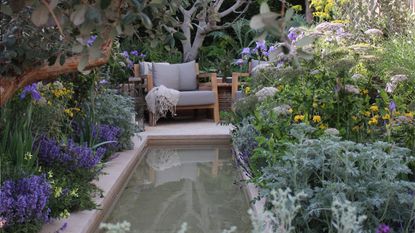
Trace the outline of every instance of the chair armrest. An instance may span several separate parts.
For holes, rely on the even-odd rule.
[[[248,77],[250,76],[249,73],[243,73],[237,72],[233,72],[232,75],[232,98],[235,99],[236,97],[236,96],[240,82],[239,84],[239,77]]]
[[[216,93],[218,92],[217,75],[216,73],[201,73],[196,76],[197,79],[204,78],[209,78],[211,82],[212,90],[212,91]]]
[[[153,78],[151,74],[147,75],[142,76],[147,80],[147,91],[151,91],[149,90],[153,89],[154,85]]]

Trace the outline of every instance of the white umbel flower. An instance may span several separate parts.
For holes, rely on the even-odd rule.
[[[272,87],[265,87],[263,88],[254,95],[258,98],[259,101],[263,101],[264,100],[268,97],[271,97],[275,95],[278,91],[276,88]]]

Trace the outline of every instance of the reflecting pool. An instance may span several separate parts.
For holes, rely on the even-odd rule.
[[[249,204],[239,180],[239,174],[234,163],[230,148],[223,146],[203,146],[190,148],[158,147],[150,147],[141,161],[138,165],[121,196],[109,216],[105,221],[113,223],[127,221],[131,223],[131,232],[150,233],[158,233],[177,232],[185,221],[188,225],[188,233],[220,233],[224,229],[228,229],[232,226],[237,226],[237,233],[250,232],[250,221],[247,212]]]

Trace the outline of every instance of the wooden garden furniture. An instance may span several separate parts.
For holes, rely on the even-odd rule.
[[[233,72],[232,75],[232,97],[233,101],[238,100],[236,99],[242,98],[244,94],[242,90],[239,90],[239,87],[244,83],[240,78],[244,77],[248,77],[252,75],[252,72],[255,67],[265,61],[253,60],[249,62],[248,67],[248,72]]]
[[[152,63],[152,71],[144,75],[140,74],[140,68],[134,68],[136,78],[137,77],[142,77],[146,82],[147,92],[157,86],[163,85],[165,86],[179,91],[180,95],[176,110],[187,110],[210,109],[213,111],[213,118],[216,124],[220,121],[219,110],[218,94],[217,77],[216,73],[200,73],[198,63],[192,62],[177,64],[170,64]],[[210,90],[199,90],[199,82],[203,79],[210,79]],[[149,112],[149,123],[152,127],[156,125],[155,119],[153,113]],[[176,67],[179,71],[178,84],[176,78]]]

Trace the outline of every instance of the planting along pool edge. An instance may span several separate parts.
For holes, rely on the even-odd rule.
[[[94,199],[97,204],[99,209],[91,210],[87,210],[71,213],[70,217],[66,219],[56,220],[48,224],[44,225],[40,233],[56,233],[65,224],[67,225],[63,232],[68,233],[92,233],[96,230],[103,219],[108,215],[121,194],[123,189],[132,173],[145,151],[146,146],[158,141],[163,141],[164,144],[174,144],[180,140],[200,141],[200,143],[210,142],[209,144],[230,140],[230,134],[220,134],[216,135],[198,135],[195,139],[195,135],[151,135],[137,136],[133,137],[134,149],[122,152],[115,153],[115,158],[108,162],[99,178],[95,183],[103,192],[103,198],[98,197]],[[258,191],[254,184],[249,183],[244,186],[249,199],[251,200],[258,195]],[[262,210],[263,200],[255,202],[252,206],[255,212]],[[241,177],[244,181],[250,179],[241,171]]]

